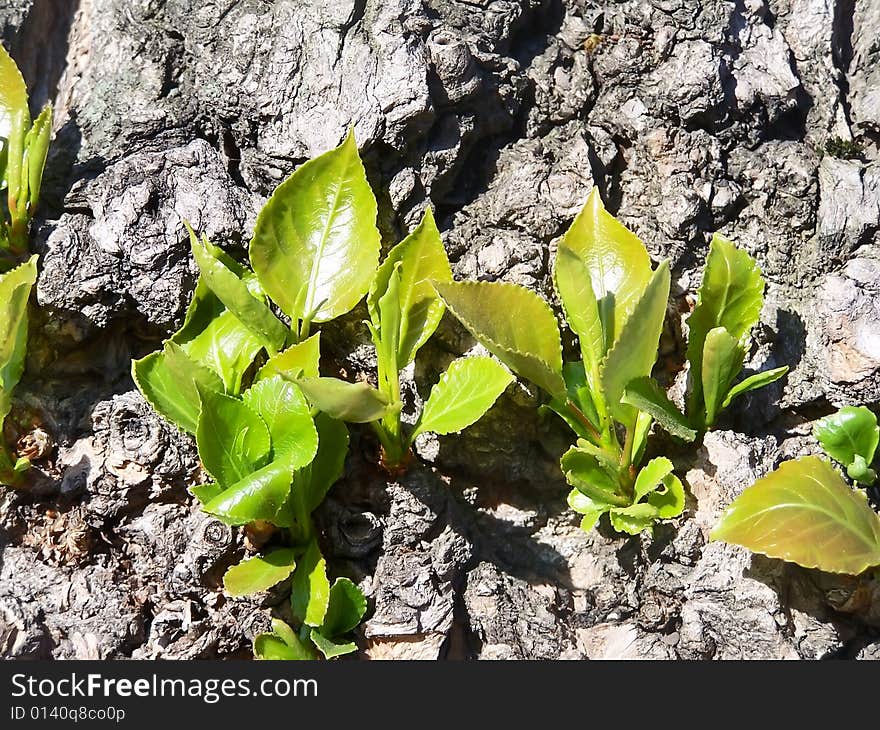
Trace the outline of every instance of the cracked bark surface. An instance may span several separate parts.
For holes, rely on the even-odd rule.
[[[539,418],[527,388],[511,388],[487,418],[459,436],[418,441],[419,466],[395,481],[372,469],[370,435],[354,429],[350,463],[318,515],[332,569],[360,581],[371,601],[370,618],[358,632],[359,657],[598,658],[878,657],[880,582],[808,571],[706,540],[710,526],[736,494],[785,459],[816,451],[809,422],[843,404],[880,405],[880,44],[880,8],[850,0],[669,0],[594,2],[587,0],[329,0],[319,3],[251,0],[10,0],[0,7],[0,37],[22,66],[36,106],[53,99],[58,113],[34,244],[42,260],[26,378],[19,390],[12,438],[39,428],[49,444],[27,491],[0,494],[0,654],[6,657],[247,657],[250,640],[284,604],[284,594],[230,600],[219,586],[224,568],[245,554],[244,536],[199,513],[185,489],[200,472],[194,445],[149,410],[129,379],[129,360],[154,349],[179,323],[196,276],[182,222],[186,218],[219,244],[243,254],[256,212],[275,185],[304,160],[338,143],[353,124],[380,204],[380,224],[391,241],[414,224],[427,204],[433,204],[456,276],[519,282],[552,299],[549,269],[555,243],[595,184],[612,211],[642,237],[654,258],[671,257],[678,310],[696,289],[711,232],[721,230],[757,257],[768,281],[766,304],[746,367],[792,366],[788,380],[739,400],[697,452],[673,454],[691,496],[683,518],[634,539],[602,528],[585,535],[565,505],[566,488],[556,460],[571,438],[556,422]],[[404,384],[410,406],[420,401],[447,361],[474,345],[448,316]],[[374,365],[358,313],[324,328],[328,355],[353,376]],[[861,158],[843,161],[822,152],[836,136],[862,145]],[[682,351],[676,314],[660,352],[672,362]]]

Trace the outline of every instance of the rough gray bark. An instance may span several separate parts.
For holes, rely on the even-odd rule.
[[[484,421],[457,437],[419,439],[420,466],[395,482],[370,467],[370,437],[357,433],[347,471],[318,515],[333,568],[362,582],[373,610],[358,638],[364,657],[877,657],[880,582],[822,575],[707,541],[708,529],[733,496],[784,459],[814,450],[808,422],[844,403],[880,404],[880,169],[876,160],[880,128],[880,7],[850,0],[671,0],[596,2],[585,0],[277,0],[7,0],[0,8],[0,36],[23,66],[37,105],[54,99],[58,116],[36,241],[42,264],[26,381],[19,392],[17,433],[46,444],[32,489],[0,497],[0,654],[9,657],[206,657],[243,655],[273,607],[283,613],[283,596],[268,593],[261,602],[226,598],[218,586],[223,570],[245,552],[243,536],[200,514],[185,491],[199,473],[193,445],[151,413],[130,382],[129,360],[153,349],[179,323],[195,278],[182,223],[186,218],[218,243],[243,252],[256,211],[276,184],[305,159],[338,143],[353,124],[380,202],[382,225],[391,240],[412,225],[429,202],[436,209],[456,275],[521,282],[552,299],[548,268],[554,245],[593,186],[657,256],[672,258],[677,303],[669,332],[678,333],[685,296],[695,290],[711,231],[721,230],[758,257],[768,280],[767,302],[748,367],[793,366],[786,382],[741,399],[699,451],[674,457],[693,498],[683,518],[648,535],[624,540],[603,528],[584,535],[567,509],[556,459],[570,438],[558,423],[539,418],[526,388],[511,389]],[[474,345],[448,317],[411,375],[407,393],[417,402],[448,359]],[[370,367],[358,314],[324,329],[331,356],[352,375]],[[827,139],[858,140],[862,158],[844,161],[822,153]],[[671,362],[682,352],[679,335],[670,334],[662,351]]]

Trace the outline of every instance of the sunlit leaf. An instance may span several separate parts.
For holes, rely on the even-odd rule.
[[[516,373],[539,386],[553,396],[564,394],[566,385],[563,379],[560,335],[555,316],[545,301],[529,290],[513,284],[498,282],[435,282],[434,286],[450,310],[479,342]]]
[[[323,500],[330,488],[343,475],[349,440],[348,431],[344,423],[324,413],[318,413],[314,420],[319,438],[317,453],[311,464],[302,471],[303,475],[302,487],[304,491],[304,500],[306,512],[311,513]]]
[[[390,412],[391,407],[386,396],[365,382],[350,383],[336,378],[323,377],[319,378],[303,378],[295,380],[313,406],[333,417],[350,423],[365,423],[378,420]]]
[[[821,419],[814,424],[813,433],[827,454],[848,468],[855,464],[851,478],[872,484],[876,475],[868,468],[874,458],[880,437],[880,428],[875,414],[864,406],[858,407],[847,406],[842,408],[835,413]],[[862,459],[857,462],[857,456]]]
[[[240,525],[256,520],[262,520],[273,523],[277,513],[288,497],[293,477],[289,463],[274,461],[245,476],[242,480],[223,491],[204,505],[204,511],[214,515],[227,524]]]
[[[294,549],[288,548],[279,548],[270,551],[265,554],[249,558],[229,568],[223,578],[224,587],[227,593],[233,596],[244,596],[267,590],[289,577],[294,570],[296,565]]]
[[[650,503],[638,503],[625,507],[614,507],[609,512],[609,517],[613,528],[619,532],[623,532],[632,535],[636,535],[652,526],[660,517],[659,510]]]
[[[633,407],[621,402],[626,385],[640,377],[649,376],[656,358],[660,336],[664,322],[670,285],[669,262],[663,261],[654,272],[643,294],[626,320],[618,337],[603,361],[601,367],[601,381],[605,399],[618,421],[630,425],[636,421],[636,412]]]
[[[51,135],[53,114],[51,105],[47,104],[40,113],[25,137],[25,148],[28,184],[28,198],[29,212],[33,213],[38,203],[41,190],[42,178]]]
[[[325,637],[332,638],[342,635],[352,630],[359,624],[367,609],[366,599],[359,587],[346,577],[336,579],[330,590],[328,608],[320,631]]]
[[[325,322],[350,311],[366,293],[377,265],[380,247],[380,236],[376,225],[377,205],[359,156],[353,133],[351,131],[341,145],[305,163],[277,188],[258,216],[249,250],[253,268],[266,292],[290,318]]]
[[[330,659],[357,651],[357,645],[351,642],[339,643],[333,642],[316,629],[311,629],[309,636],[311,640],[326,659]]]
[[[622,398],[622,402],[650,415],[669,433],[686,441],[693,441],[696,436],[696,432],[690,428],[685,417],[668,397],[658,383],[648,376],[643,376],[632,381],[627,384]]]
[[[621,506],[627,505],[630,501],[619,492],[617,465],[599,455],[590,453],[579,447],[573,447],[564,454],[560,462],[561,468],[568,483],[598,503]]]
[[[27,306],[31,291],[37,277],[37,257],[35,254],[26,262],[0,276],[0,431],[2,431],[3,421],[11,409],[11,396],[22,375],[27,344],[28,322]]]
[[[638,472],[634,487],[634,502],[639,502],[644,497],[655,490],[662,484],[662,480],[673,471],[673,466],[670,460],[664,457],[655,457]]]
[[[727,408],[733,399],[742,394],[761,388],[774,382],[784,376],[789,370],[789,366],[784,366],[757,373],[745,378],[730,389],[722,404],[722,409]]]
[[[745,354],[737,339],[732,336],[723,326],[711,329],[706,336],[703,354],[701,378],[705,405],[705,426],[713,425],[733,381],[741,370]]]
[[[594,500],[577,489],[573,489],[569,494],[567,499],[569,507],[577,513],[583,515],[580,526],[583,531],[588,532],[595,526],[602,514],[609,511],[613,505]]]
[[[0,138],[9,139],[15,118],[20,116],[23,126],[29,126],[27,89],[23,78],[16,64],[4,47],[0,43]]]
[[[463,430],[474,423],[486,413],[514,379],[509,371],[490,357],[468,357],[454,360],[433,388],[423,409],[420,421],[413,435],[423,432],[434,432],[442,435]]]
[[[374,324],[380,323],[379,300],[386,293],[391,274],[399,263],[398,306],[400,312],[396,368],[401,369],[414,359],[416,353],[435,331],[443,315],[444,305],[431,284],[431,280],[452,281],[452,275],[447,256],[431,210],[427,208],[419,225],[409,236],[391,250],[377,272],[367,298],[367,305]],[[382,322],[383,330],[387,323]]]
[[[316,543],[313,539],[300,559],[292,583],[291,603],[293,614],[308,626],[319,627],[323,624],[328,608],[330,597],[330,584],[326,574],[326,563]]]
[[[317,452],[318,444],[318,437],[307,401],[297,385],[277,375],[257,382],[243,394],[243,403],[257,413],[268,428],[271,439],[273,460],[288,460],[294,470],[309,464]]]
[[[754,552],[832,573],[859,574],[869,567],[880,564],[880,517],[870,508],[863,493],[852,490],[828,463],[814,455],[783,463],[778,469],[746,489],[727,509],[712,534],[712,538],[743,546]]]
[[[271,377],[275,375],[284,375],[289,378],[296,379],[303,377],[308,378],[319,378],[320,342],[320,333],[316,333],[305,340],[286,349],[270,358],[257,374],[256,381]]]
[[[288,625],[277,619],[272,619],[272,632],[257,635],[254,640],[254,654],[256,659],[263,660],[312,660],[316,657],[312,652],[299,638]]]

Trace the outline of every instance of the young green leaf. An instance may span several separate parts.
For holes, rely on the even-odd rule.
[[[507,369],[489,357],[466,357],[453,361],[440,380],[432,389],[412,438],[423,432],[433,432],[442,435],[463,430],[477,421],[487,412],[512,381],[513,377]]]
[[[198,390],[223,392],[223,384],[218,376],[210,369],[194,361],[174,341],[167,341],[162,351],[157,351],[132,363],[132,374],[136,385],[152,408],[170,422],[191,434],[196,434],[201,406]]]
[[[568,496],[567,501],[570,508],[583,516],[580,525],[581,529],[588,533],[595,526],[602,514],[607,512],[614,506],[609,504],[592,499],[577,489],[573,489]]]
[[[276,517],[289,495],[293,476],[290,466],[286,462],[273,461],[248,475],[204,504],[204,511],[215,516],[226,524],[240,525],[257,520],[263,520],[276,524]]]
[[[663,479],[673,471],[673,466],[670,460],[664,457],[657,457],[652,460],[640,470],[637,476],[634,487],[634,497],[633,501],[637,503],[644,497],[658,488],[662,483]]]
[[[705,406],[705,425],[708,427],[713,425],[733,381],[741,370],[745,354],[737,339],[732,336],[724,327],[716,327],[709,331],[705,338],[701,376]]]
[[[277,619],[272,619],[272,632],[257,635],[254,640],[254,656],[260,660],[312,660],[316,657],[312,652],[299,638],[288,625]]]
[[[393,409],[385,395],[365,382],[350,383],[336,378],[321,377],[319,378],[299,378],[296,382],[313,406],[333,417],[350,423],[366,423],[378,420]]]
[[[224,492],[224,488],[214,482],[190,486],[188,490],[192,495],[196,497],[201,505],[205,505]]]
[[[863,493],[852,490],[828,463],[814,455],[783,463],[778,469],[746,489],[727,509],[712,534],[711,538],[743,546],[754,552],[832,573],[859,574],[869,567],[880,564],[880,517],[870,508]]]
[[[722,404],[722,409],[727,408],[733,399],[742,394],[761,388],[774,382],[786,374],[789,369],[788,365],[753,374],[733,386],[728,392]]]
[[[821,419],[814,424],[813,433],[827,454],[848,468],[853,464],[858,466],[852,471],[868,483],[873,483],[873,475],[868,467],[873,461],[880,437],[880,428],[875,414],[864,406],[858,407],[847,406],[842,408],[835,413]],[[862,458],[857,464],[857,456]]]
[[[27,308],[31,290],[37,279],[37,257],[35,254],[26,262],[0,276],[0,432],[4,421],[11,408],[11,393],[21,378],[24,368],[24,361],[27,342],[28,315]]]
[[[320,627],[323,623],[328,610],[331,589],[326,573],[326,562],[321,554],[316,541],[312,540],[299,561],[292,583],[291,603],[293,614],[305,624],[312,627]]]
[[[566,396],[555,396],[542,408],[546,408],[560,416],[579,437],[587,440],[595,445],[599,445],[600,420],[586,378],[584,363],[578,362],[563,363],[563,376],[566,386]]]
[[[444,306],[430,281],[452,281],[452,275],[449,263],[432,211],[428,207],[419,225],[411,234],[391,250],[377,272],[367,297],[367,305],[374,325],[381,323],[384,338],[388,323],[380,317],[379,302],[387,291],[392,273],[399,263],[399,280],[397,297],[399,314],[396,355],[396,368],[402,369],[413,360],[417,352],[438,327],[444,311]]]
[[[320,331],[302,342],[298,343],[271,357],[259,371],[255,379],[257,381],[277,375],[282,375],[295,380],[299,378],[319,378],[320,342]]]
[[[667,519],[675,517],[681,514],[685,505],[685,497],[684,488],[678,477],[673,474],[667,474],[662,480],[661,486],[648,493],[648,503],[657,509],[659,518]]]
[[[330,488],[343,474],[349,439],[348,431],[344,423],[324,413],[318,413],[315,420],[319,440],[317,452],[311,464],[299,473],[306,472],[301,483],[304,491],[304,502],[307,513],[313,512],[323,500]]]
[[[660,517],[659,510],[650,503],[638,503],[626,507],[614,508],[609,511],[609,516],[612,526],[616,531],[626,533],[630,535],[636,535],[652,526]]]
[[[292,469],[298,469],[310,463],[317,452],[318,444],[318,437],[308,403],[299,388],[294,384],[277,375],[257,382],[243,394],[243,403],[260,417],[267,427],[271,438],[272,460],[289,460]]]
[[[400,278],[400,262],[392,268],[388,275],[386,290],[377,303],[379,328],[372,324],[371,329],[377,354],[379,382],[379,390],[393,403],[399,396],[398,349],[401,325]]]
[[[595,502],[623,507],[629,503],[628,498],[620,493],[618,487],[618,472],[617,465],[598,455],[590,453],[579,447],[572,447],[561,458],[561,468],[568,483],[576,488]]]
[[[311,629],[309,635],[311,640],[325,658],[329,660],[337,657],[357,651],[357,646],[352,642],[347,642],[338,644],[325,637],[318,629]]]
[[[191,249],[205,283],[230,312],[259,339],[267,351],[274,354],[284,346],[289,330],[272,312],[266,304],[253,296],[244,280],[222,262],[215,252],[219,250],[205,239],[200,242],[192,228],[187,225],[190,237]]]
[[[360,623],[367,609],[366,599],[359,587],[347,578],[337,578],[330,589],[329,604],[323,623],[320,629],[323,636],[331,638],[340,636],[352,630]]]
[[[601,371],[601,381],[606,401],[617,419],[624,424],[633,424],[636,419],[636,410],[621,402],[626,385],[640,377],[649,376],[656,358],[659,340],[665,316],[670,284],[670,274],[667,260],[663,261],[654,272],[643,294],[624,323],[619,336],[602,362]]]
[[[724,327],[732,338],[739,343],[758,321],[763,301],[764,284],[758,264],[746,251],[738,249],[731,241],[716,233],[712,240],[696,305],[687,322],[689,331],[688,336],[687,358],[690,364],[692,381],[691,397],[689,401],[689,414],[702,399],[702,363],[706,338],[711,330],[718,327]]]
[[[295,552],[292,548],[278,548],[260,556],[255,556],[239,563],[229,568],[223,578],[224,587],[227,593],[232,596],[244,596],[267,590],[289,577],[296,567]]]
[[[241,481],[267,462],[270,456],[271,442],[269,430],[259,415],[239,399],[208,390],[199,389],[201,409],[196,432],[196,440],[200,458],[206,470],[221,486],[229,487]]]
[[[584,207],[562,239],[554,276],[566,309],[566,315],[574,318],[568,322],[581,338],[585,337],[593,359],[598,363],[620,334],[624,324],[641,298],[652,275],[649,256],[642,241],[605,210],[598,189],[594,187]],[[598,314],[602,324],[604,342],[597,348],[595,316],[588,301],[590,292],[597,303]],[[586,272],[590,283],[577,286],[577,280],[584,281]]]
[[[52,104],[47,104],[40,113],[27,134],[25,140],[27,163],[28,187],[28,210],[32,215],[39,201],[43,173],[51,135],[52,119]]]
[[[686,441],[693,441],[697,432],[690,428],[685,417],[668,397],[663,389],[650,376],[643,376],[628,383],[625,387],[622,402],[650,415],[669,433]]]
[[[25,126],[29,125],[27,90],[24,80],[16,64],[0,43],[0,138],[9,139],[13,125],[17,117],[21,118],[21,123]]]
[[[552,396],[565,395],[565,384],[562,374],[561,342],[557,321],[550,307],[536,294],[521,286],[499,282],[435,282],[434,286],[450,310],[473,336],[500,360],[518,374],[542,388]]]
[[[293,319],[326,322],[351,310],[367,291],[378,262],[381,238],[376,225],[377,205],[359,156],[353,131],[340,146],[305,163],[277,188],[258,216],[249,250],[252,266],[267,294]]]

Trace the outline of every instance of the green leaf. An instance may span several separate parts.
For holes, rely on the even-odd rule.
[[[440,380],[432,389],[412,438],[423,432],[432,432],[442,435],[463,430],[474,423],[487,412],[512,381],[513,377],[507,369],[489,357],[465,357],[453,361]]]
[[[23,374],[27,344],[28,322],[27,306],[32,287],[36,283],[37,273],[37,258],[35,254],[26,262],[0,276],[0,433],[2,433],[3,422],[11,408],[11,394]]]
[[[337,644],[327,638],[318,630],[312,629],[309,634],[311,640],[326,659],[330,659],[357,651],[357,646],[352,642]]]
[[[288,329],[272,312],[266,304],[252,295],[246,282],[220,260],[216,252],[220,251],[206,239],[199,241],[191,227],[187,223],[192,251],[204,282],[231,313],[259,339],[268,352],[275,353],[283,347],[288,334]]]
[[[265,633],[257,635],[254,640],[254,656],[260,660],[312,660],[316,658],[311,650],[303,643],[292,629],[283,622],[277,619],[272,619],[272,633]]]
[[[609,516],[612,526],[616,531],[636,535],[652,526],[660,517],[659,510],[650,503],[638,503],[625,507],[614,507],[609,512]]]
[[[710,330],[705,339],[701,374],[705,407],[705,423],[707,427],[713,425],[733,381],[741,370],[745,353],[738,341],[723,326]]]
[[[585,338],[590,354],[584,361],[594,360],[597,364],[622,331],[623,325],[635,308],[652,276],[650,260],[644,245],[637,237],[605,210],[598,189],[594,187],[584,207],[562,239],[554,273],[560,296],[564,303],[569,323],[582,339],[582,350]],[[603,331],[603,341],[597,341],[596,318],[589,300],[592,294]]]
[[[597,454],[590,453],[581,447],[572,447],[562,456],[560,464],[567,482],[589,497],[594,501],[599,503],[620,506],[629,504],[628,498],[618,492],[618,470],[617,465]]]
[[[272,460],[289,460],[292,469],[298,469],[310,463],[316,454],[318,446],[318,437],[308,403],[299,388],[295,384],[277,376],[259,381],[243,394],[243,403],[259,416],[268,428],[271,438]]]
[[[264,520],[275,524],[276,515],[288,497],[293,477],[290,466],[285,462],[274,461],[248,475],[209,501],[203,508],[205,512],[214,515],[227,524],[240,525],[257,520]]]
[[[563,377],[560,335],[555,316],[547,303],[536,294],[518,285],[499,282],[435,282],[434,286],[450,310],[482,345],[516,373],[539,386],[553,396],[565,394],[565,383]]]
[[[391,401],[397,400],[399,390],[399,378],[397,362],[401,320],[400,295],[400,265],[398,262],[392,269],[388,277],[386,290],[377,303],[380,325],[378,329],[374,324],[369,323],[377,353],[377,359],[379,382],[379,390]]]
[[[599,311],[599,305],[591,285],[591,273],[586,261],[563,243],[559,247],[554,266],[554,284],[565,313],[566,320],[573,331],[578,335],[582,357],[586,367],[587,377],[593,378],[593,374],[598,372],[598,366],[605,353],[605,338]],[[590,382],[593,388],[598,387],[598,382]]]
[[[622,402],[650,415],[669,433],[689,442],[694,440],[697,432],[690,428],[685,417],[668,397],[663,389],[650,376],[643,376],[628,383],[625,387]]]
[[[621,402],[626,385],[640,377],[649,376],[657,356],[658,344],[664,321],[670,285],[670,274],[667,260],[663,261],[654,272],[643,294],[624,323],[619,336],[603,361],[601,367],[601,381],[606,401],[618,421],[630,425],[636,421],[636,413],[634,408]]]
[[[380,236],[376,226],[377,206],[358,153],[354,135],[351,131],[340,146],[305,163],[277,188],[258,216],[250,249],[251,263],[265,291],[290,318],[324,322],[349,312],[366,293],[377,266],[380,248]]]
[[[239,399],[208,390],[200,390],[201,409],[196,434],[196,440],[200,458],[206,470],[221,486],[228,487],[239,482],[267,462],[270,456],[271,443],[269,430],[259,415]]]
[[[634,487],[634,497],[633,501],[637,503],[644,497],[658,488],[666,476],[672,473],[673,466],[670,460],[664,457],[658,457],[653,459],[640,470],[637,476]]]
[[[595,526],[602,514],[610,510],[613,506],[606,503],[594,500],[577,489],[573,489],[569,494],[567,499],[569,507],[577,513],[583,515],[580,526],[585,532],[589,532]]]
[[[197,498],[200,504],[205,505],[224,492],[224,488],[214,482],[209,483],[191,486],[187,489],[191,494]]]
[[[743,546],[754,552],[832,573],[859,574],[869,567],[880,564],[880,517],[870,508],[863,493],[850,489],[839,474],[825,461],[814,455],[783,463],[778,469],[746,489],[727,509],[712,534],[711,538]]]
[[[307,512],[311,513],[323,500],[330,488],[343,474],[349,439],[348,431],[344,423],[324,413],[318,413],[315,420],[319,439],[317,453],[311,464],[300,473],[306,472],[301,486],[305,491],[304,499]]]
[[[877,475],[875,470],[871,469],[865,459],[860,455],[856,455],[852,463],[846,466],[847,473],[850,478],[857,482],[868,486],[873,485],[876,480]]]
[[[709,331],[723,326],[735,341],[740,342],[758,321],[762,307],[764,283],[757,263],[746,251],[739,249],[730,241],[716,233],[711,242],[696,306],[687,321],[689,331],[688,336],[687,358],[690,364],[691,382],[691,394],[689,400],[689,415],[699,411],[702,398],[702,382],[704,347]]]
[[[167,341],[162,351],[158,351],[132,363],[132,374],[136,385],[153,409],[173,424],[194,435],[197,430],[201,405],[198,390],[223,392],[223,383],[214,372],[191,359],[174,341]]]
[[[391,250],[377,272],[367,298],[367,305],[374,325],[381,324],[384,330],[386,324],[379,315],[379,301],[386,292],[394,268],[400,263],[399,273],[398,306],[400,314],[396,365],[398,369],[402,369],[413,360],[417,352],[435,331],[441,320],[445,307],[430,281],[452,281],[452,272],[432,211],[428,207],[419,225],[409,236]]]
[[[309,378],[319,378],[320,342],[320,333],[318,332],[302,342],[298,343],[271,357],[259,371],[255,379],[257,381],[277,375],[283,375],[294,380],[302,377]]]
[[[786,374],[789,369],[788,365],[757,373],[746,378],[732,387],[727,394],[722,404],[722,409],[727,408],[733,399],[742,394],[761,388],[774,382]]]
[[[367,609],[367,602],[359,587],[347,578],[337,578],[330,589],[328,608],[320,630],[324,637],[334,638],[342,635],[352,630],[360,623]]]
[[[365,382],[350,383],[336,378],[322,377],[318,378],[303,378],[295,380],[313,406],[337,419],[353,423],[366,423],[378,420],[387,414],[393,409],[385,395]]]
[[[312,540],[300,560],[294,575],[292,584],[291,603],[293,614],[305,624],[312,627],[320,627],[323,623],[328,610],[330,598],[330,585],[326,573],[326,562],[321,554],[316,541]]]
[[[233,596],[245,596],[267,590],[289,577],[296,567],[295,550],[288,548],[280,548],[271,551],[261,556],[256,556],[243,561],[229,568],[223,578],[224,587],[227,593]]]
[[[28,183],[28,193],[29,213],[33,213],[39,201],[43,173],[51,135],[52,119],[52,104],[47,104],[42,110],[25,137],[25,143]]]
[[[853,471],[858,477],[850,475],[852,479],[873,481],[867,468],[873,461],[880,437],[880,431],[875,414],[864,406],[858,407],[847,406],[842,408],[835,413],[821,419],[814,424],[812,432],[827,454],[848,468],[856,463],[857,455],[862,460]]]
[[[20,118],[22,126],[29,126],[28,102],[26,84],[15,62],[0,43],[0,138],[6,139],[10,138],[12,128],[17,118]]]
[[[648,494],[648,503],[657,509],[660,518],[669,519],[681,514],[685,505],[685,497],[684,488],[678,477],[673,474],[667,474],[662,481],[662,486]]]

